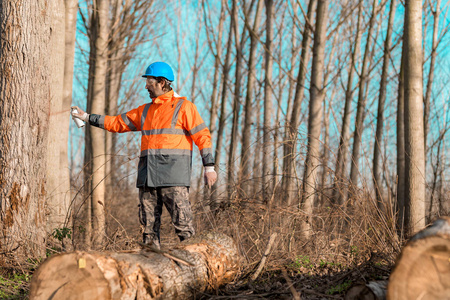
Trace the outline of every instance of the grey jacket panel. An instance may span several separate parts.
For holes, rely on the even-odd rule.
[[[190,186],[192,163],[192,155],[156,154],[148,154],[140,158],[138,169],[137,187],[139,188],[147,186],[150,187],[179,186]]]

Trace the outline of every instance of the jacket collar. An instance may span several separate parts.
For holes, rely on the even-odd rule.
[[[166,101],[172,100],[174,93],[174,91],[172,90],[168,92],[154,99],[153,99],[152,103],[158,104],[162,104],[168,102]]]

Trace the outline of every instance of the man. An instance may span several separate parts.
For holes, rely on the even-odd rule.
[[[139,188],[139,220],[144,227],[143,242],[160,248],[160,230],[162,207],[164,203],[170,215],[176,232],[181,242],[195,234],[189,195],[192,160],[193,142],[199,148],[203,162],[205,182],[210,188],[216,181],[217,175],[214,169],[214,163],[210,133],[193,103],[178,95],[172,90],[171,83],[174,79],[173,71],[169,65],[163,62],[156,62],[149,65],[142,77],[146,78],[146,88],[152,101],[128,112],[118,116],[105,116],[93,114],[87,114],[78,107],[74,106],[78,113],[72,113],[72,117],[80,119],[94,126],[113,132],[141,131],[141,151],[138,169],[137,187]]]

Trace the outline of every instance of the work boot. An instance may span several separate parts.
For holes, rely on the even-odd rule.
[[[159,250],[160,250],[160,243],[158,239],[157,238],[153,238],[152,235],[143,233],[143,243],[150,246],[151,247],[153,247]]]

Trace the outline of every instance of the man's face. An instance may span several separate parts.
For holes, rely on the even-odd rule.
[[[149,76],[146,80],[146,87],[144,87],[148,90],[150,98],[154,99],[155,98],[164,94],[165,93],[163,90],[164,82],[162,82],[158,83],[157,79],[154,77]]]

